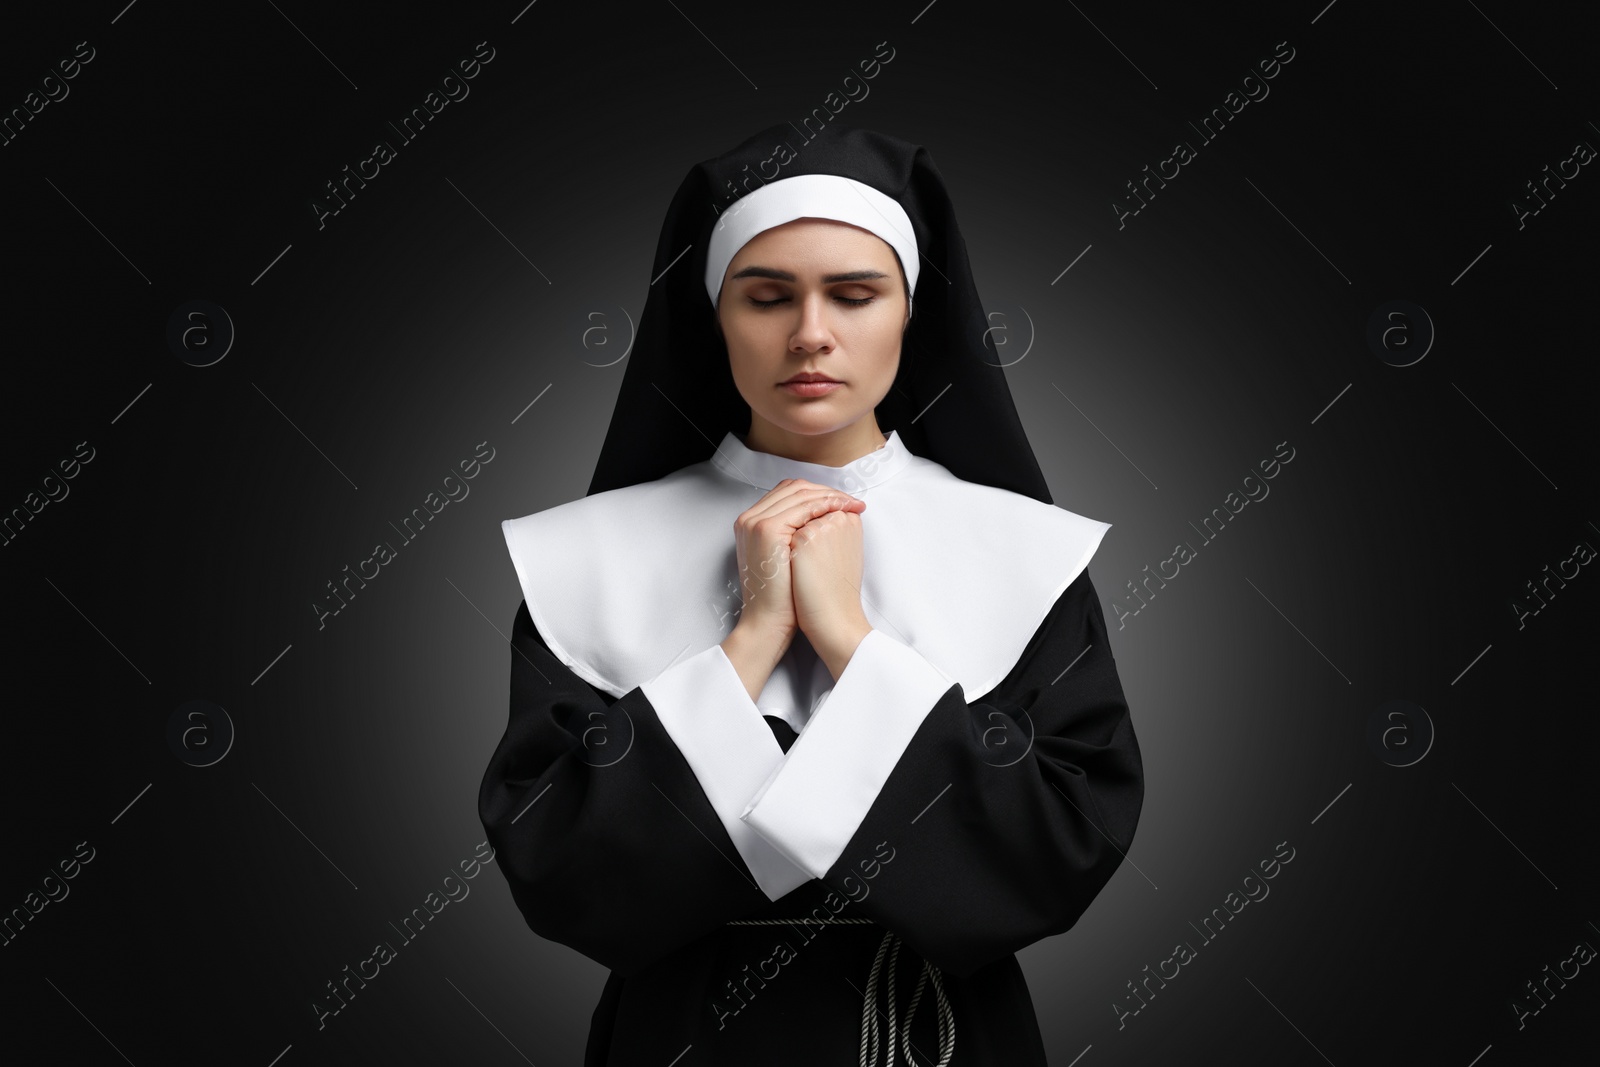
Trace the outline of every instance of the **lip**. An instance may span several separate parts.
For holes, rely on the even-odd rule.
[[[816,397],[825,395],[839,388],[843,388],[843,383],[831,380],[803,381],[791,381],[780,383],[779,387],[794,395],[805,397]]]
[[[819,372],[799,372],[781,384],[785,385],[793,383],[828,382],[838,383],[837,380]]]

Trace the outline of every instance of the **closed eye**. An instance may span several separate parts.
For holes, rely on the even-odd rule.
[[[784,297],[771,300],[759,300],[752,297],[750,301],[753,306],[764,308],[771,307],[784,302],[789,302],[790,298]],[[849,306],[862,306],[873,302],[876,297],[871,297],[855,299],[840,296],[834,298]]]

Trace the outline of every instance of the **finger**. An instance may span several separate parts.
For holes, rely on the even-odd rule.
[[[798,499],[789,507],[781,510],[773,518],[784,523],[792,530],[798,530],[814,521],[818,521],[835,512],[858,512],[865,508],[865,502],[837,491],[831,491],[817,496]]]
[[[747,513],[751,523],[781,516],[792,529],[813,518],[832,510],[863,510],[866,503],[842,491],[801,481],[798,485],[792,485],[790,491],[780,497],[775,489],[770,499],[765,498]]]

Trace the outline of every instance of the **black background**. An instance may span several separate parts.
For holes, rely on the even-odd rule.
[[[3,915],[21,907],[82,841],[95,857],[0,948],[10,1063],[578,1063],[604,969],[526,930],[494,865],[321,1029],[312,1003],[478,847],[477,782],[505,723],[509,627],[521,596],[497,523],[583,495],[606,428],[666,204],[685,170],[773,121],[801,121],[886,41],[894,56],[838,118],[927,145],[950,186],[985,301],[1021,352],[1007,375],[1058,506],[1114,524],[1091,565],[1145,758],[1147,801],[1129,860],[1074,929],[1021,953],[1053,1063],[1545,1064],[1592,1063],[1600,979],[1586,966],[1536,1014],[1525,984],[1600,937],[1595,840],[1595,566],[1585,566],[1518,625],[1525,584],[1600,539],[1592,433],[1597,178],[1589,164],[1518,224],[1526,184],[1600,138],[1586,5],[1309,3],[1187,5],[572,3],[322,5],[111,2],[5,15],[0,107],[7,115],[85,40],[95,57],[0,149],[7,267],[2,514],[70,489],[5,536],[0,575],[7,616]],[[484,40],[495,57],[342,211],[319,222],[310,204]],[[346,608],[320,622],[314,603],[485,440],[494,459]],[[1212,944],[1193,930],[1282,841],[1296,856]],[[1294,55],[1211,143],[1191,129],[1282,43]],[[1194,530],[1283,441],[1295,457],[1211,543]],[[174,748],[168,720],[191,699],[220,705],[236,733],[222,760],[195,768],[178,755],[223,750],[222,718]],[[1197,156],[1120,228],[1115,204],[1182,139]],[[223,308],[236,333],[224,359],[194,367],[227,333],[212,314],[186,348],[167,343],[173,313],[193,299]],[[1138,1015],[1127,984],[1188,940],[1198,954]],[[1127,584],[1183,541],[1199,551],[1143,610]],[[1389,352],[1427,355],[1399,368],[1366,341],[1373,312],[1395,300],[1424,310],[1399,321]],[[1393,699],[1426,709],[1398,723],[1387,749],[1368,740],[1373,714]],[[70,481],[44,481],[85,440],[94,453]]]

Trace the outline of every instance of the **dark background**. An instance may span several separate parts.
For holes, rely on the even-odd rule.
[[[1546,1064],[1592,1063],[1600,974],[1587,965],[1539,1011],[1524,985],[1600,938],[1595,841],[1595,563],[1519,623],[1512,602],[1583,543],[1600,547],[1592,435],[1597,174],[1591,163],[1518,226],[1524,184],[1600,138],[1586,5],[1312,3],[1179,5],[938,3],[772,6],[741,3],[216,4],[111,1],[5,16],[0,105],[7,114],[84,40],[95,56],[0,152],[7,268],[2,514],[67,488],[0,547],[6,634],[4,915],[85,842],[95,857],[0,951],[10,1063],[577,1063],[605,970],[527,930],[492,864],[322,1030],[311,1005],[477,848],[476,787],[506,720],[510,625],[521,596],[498,522],[583,496],[603,438],[666,206],[684,171],[773,121],[800,121],[886,40],[894,56],[837,119],[928,145],[954,196],[984,301],[1017,345],[1007,376],[1058,506],[1114,524],[1091,565],[1144,755],[1148,795],[1130,859],[1073,930],[1021,953],[1053,1063]],[[495,51],[469,88],[320,229],[310,203],[483,40]],[[410,545],[391,530],[485,440],[495,457]],[[1295,56],[1209,145],[1191,128],[1286,40]],[[1211,944],[1193,928],[1284,841],[1295,857]],[[1295,456],[1210,544],[1195,529],[1283,441]],[[399,556],[321,629],[313,603],[384,539]],[[1113,206],[1182,139],[1198,155],[1121,229]],[[1186,940],[1197,955],[1140,1013],[1127,985]],[[235,334],[221,361],[197,368],[229,332],[212,310],[186,344],[168,343],[169,321],[193,299],[223,308]],[[1129,583],[1182,542],[1197,554],[1139,613]],[[1369,319],[1392,300],[1412,305],[1386,347],[1368,344]],[[194,699],[215,710],[184,743],[169,740],[169,720]],[[1411,702],[1383,744],[1368,729],[1389,700]],[[94,453],[70,481],[44,481],[85,440]]]

